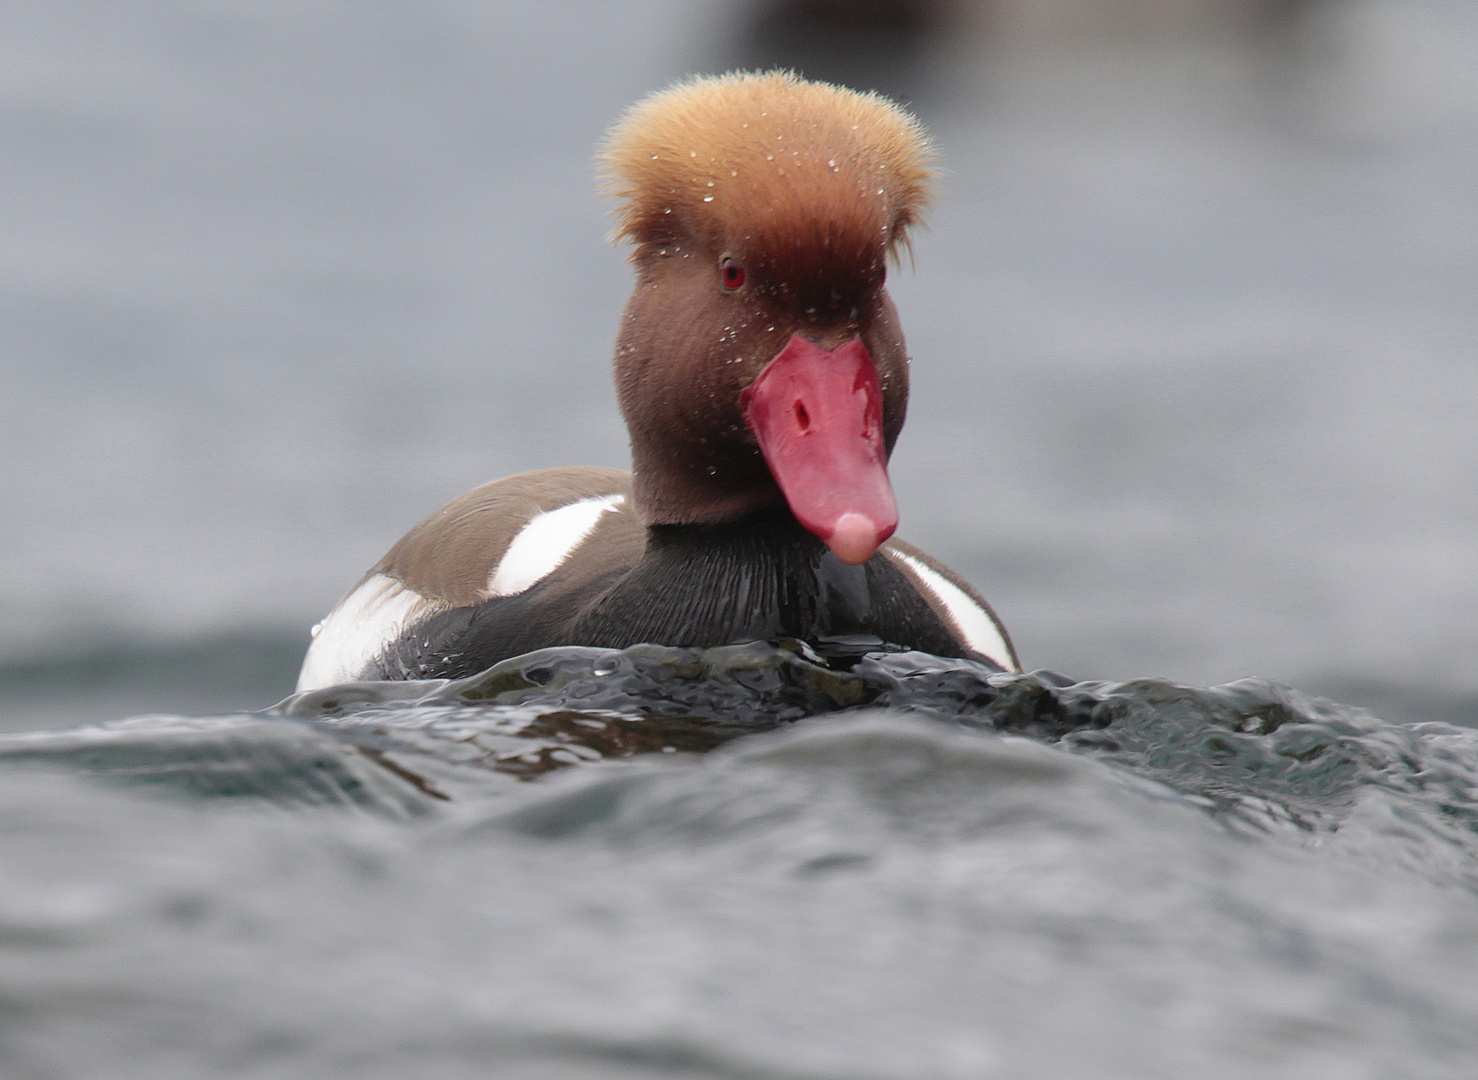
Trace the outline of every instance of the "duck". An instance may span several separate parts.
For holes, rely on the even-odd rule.
[[[885,287],[888,266],[906,249],[935,179],[934,154],[924,128],[904,108],[882,97],[771,70],[689,78],[638,101],[609,131],[600,154],[607,187],[617,200],[615,239],[630,244],[636,284],[620,321],[613,360],[617,396],[630,436],[632,468],[555,467],[496,480],[457,497],[410,530],[315,627],[296,688],[300,693],[354,681],[463,678],[511,657],[555,646],[626,648],[640,643],[701,648],[761,640],[853,641],[976,661],[1002,672],[1021,671],[1011,638],[991,607],[958,573],[894,536],[899,514],[886,466],[906,418],[910,363],[896,310]]]

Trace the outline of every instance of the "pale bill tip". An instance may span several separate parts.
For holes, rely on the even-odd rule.
[[[867,561],[875,553],[881,542],[877,525],[864,515],[854,512],[847,512],[840,517],[831,536],[826,542],[831,551],[843,562],[850,565],[858,565]]]

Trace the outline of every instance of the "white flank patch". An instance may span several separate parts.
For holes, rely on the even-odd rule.
[[[446,608],[445,604],[429,600],[387,575],[375,574],[339,603],[324,621],[314,628],[314,638],[305,657],[296,688],[299,693],[359,679],[367,666],[403,635],[407,627]]]
[[[966,645],[994,661],[1009,672],[1015,670],[1010,650],[994,619],[964,591],[937,571],[921,561],[897,550],[887,550],[885,554],[908,568],[946,611]]]
[[[538,515],[529,521],[512,540],[502,558],[489,576],[486,594],[489,598],[514,595],[531,587],[556,569],[594,529],[601,515],[616,508],[624,499],[624,495],[617,494],[584,499]]]

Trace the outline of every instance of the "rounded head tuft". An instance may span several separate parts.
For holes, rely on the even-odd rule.
[[[765,241],[766,236],[811,235],[817,222],[839,226],[882,252],[895,255],[928,198],[934,156],[921,125],[901,107],[877,95],[805,80],[788,71],[694,77],[651,95],[631,107],[607,137],[600,157],[609,190],[621,200],[616,235],[643,249],[693,236],[721,251]]]

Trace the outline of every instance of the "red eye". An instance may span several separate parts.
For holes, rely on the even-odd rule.
[[[729,290],[736,290],[742,287],[746,278],[744,267],[735,259],[725,256],[720,262],[720,269],[721,279],[725,288]]]

